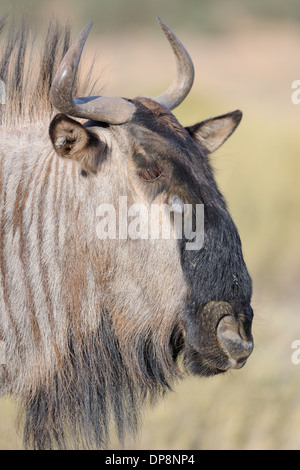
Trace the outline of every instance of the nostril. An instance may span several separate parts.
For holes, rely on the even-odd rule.
[[[241,358],[236,361],[238,365],[242,366],[243,365],[246,363],[247,358]]]
[[[248,359],[240,359],[234,362],[236,363],[232,366],[230,367],[233,369],[240,369],[246,364],[247,360]]]
[[[225,315],[220,321],[217,328],[217,336],[220,347],[229,358],[234,360],[238,367],[242,367],[252,352],[253,350],[253,340],[250,329],[245,334],[245,330],[238,320],[234,316],[230,315]]]
[[[244,353],[242,359],[245,357],[248,358],[252,352],[254,346],[252,336],[250,341],[244,341],[242,342]]]

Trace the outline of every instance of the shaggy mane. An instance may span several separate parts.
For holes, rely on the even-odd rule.
[[[44,39],[38,34],[34,34],[24,19],[19,27],[14,21],[6,28],[7,16],[0,18],[0,40],[2,45],[0,55],[0,80],[5,84],[5,104],[0,104],[0,113],[1,125],[11,126],[39,121],[45,118],[50,119],[54,111],[49,99],[49,92],[53,78],[58,67],[70,44],[70,28],[68,24],[62,25],[56,20],[50,21]],[[77,80],[74,87],[74,93],[80,95],[88,95],[93,94],[97,81],[93,83],[92,72],[93,66],[89,66],[84,79]]]
[[[4,134],[23,129],[24,148],[20,148],[19,139],[12,139],[12,152],[6,152],[5,138],[1,139],[3,148],[0,163],[0,195],[5,203],[1,207],[0,222],[2,230],[0,239],[3,259],[8,255],[10,262],[6,266],[3,260],[0,270],[3,292],[8,289],[5,315],[13,321],[13,341],[8,341],[8,362],[12,356],[19,369],[4,391],[17,398],[21,409],[20,423],[24,431],[24,446],[31,449],[102,448],[109,444],[109,435],[112,428],[122,445],[126,434],[135,436],[139,423],[140,409],[146,400],[153,401],[167,392],[181,375],[176,360],[180,351],[181,330],[178,324],[178,313],[185,298],[185,290],[178,253],[176,270],[166,255],[166,270],[171,273],[169,287],[162,290],[161,303],[142,297],[148,283],[154,285],[154,299],[160,286],[156,279],[157,256],[148,257],[149,270],[137,295],[135,286],[143,272],[143,257],[153,250],[128,246],[121,263],[110,249],[114,244],[101,248],[94,241],[94,228],[91,201],[102,187],[95,181],[77,197],[77,189],[84,185],[76,167],[55,156],[50,140],[40,145],[40,152],[31,149],[30,132],[34,128],[32,142],[36,144],[36,127],[41,128],[40,134],[44,134],[54,113],[49,98],[49,92],[55,72],[69,46],[70,28],[51,21],[42,43],[34,38],[24,21],[19,29],[14,25],[4,29],[6,17],[0,20],[0,33],[5,41],[0,60],[0,78],[6,87],[5,104],[0,104],[0,129],[4,127]],[[119,294],[112,293],[105,286],[106,294],[102,299],[102,286],[115,280],[107,267],[120,268],[120,280],[125,268],[121,265],[128,258],[137,271],[127,286],[112,284]],[[94,93],[97,82],[92,83],[92,67],[87,67],[84,80],[80,79],[76,85],[73,95],[86,96]],[[17,265],[21,270],[20,282],[25,292],[21,296],[17,284],[5,282]],[[22,314],[11,315],[10,298],[18,298]],[[10,234],[14,231],[19,238],[19,249],[11,250]],[[168,289],[175,295],[175,285],[178,296],[167,308],[166,303]],[[31,265],[31,246],[37,247],[36,257]],[[156,252],[165,256],[164,244]],[[36,281],[38,288],[37,296],[33,288]],[[60,229],[64,239],[60,247]],[[34,159],[26,158],[33,153]]]

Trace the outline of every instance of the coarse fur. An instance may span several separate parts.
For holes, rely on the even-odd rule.
[[[141,244],[110,240],[100,246],[95,244],[96,212],[105,188],[106,202],[116,203],[116,187],[130,198],[126,188],[126,166],[117,148],[126,144],[126,134],[121,135],[115,153],[115,179],[109,162],[103,170],[101,180],[82,176],[80,167],[70,160],[63,160],[56,156],[46,132],[52,113],[48,95],[53,73],[68,45],[69,30],[50,26],[39,66],[46,67],[38,77],[27,73],[25,63],[27,30],[23,24],[20,32],[9,31],[6,51],[1,63],[2,79],[6,84],[6,105],[2,118],[0,161],[1,216],[1,297],[1,338],[6,344],[6,365],[1,366],[1,393],[15,395],[26,410],[24,439],[26,448],[44,448],[72,446],[101,447],[107,443],[110,418],[114,419],[119,437],[123,437],[125,427],[136,431],[139,408],[147,395],[151,397],[170,388],[172,380],[180,374],[171,357],[170,338],[177,336],[176,321],[185,293],[185,284],[181,273],[179,254],[174,261],[175,240],[172,248],[166,241],[154,243],[145,250]],[[160,279],[165,274],[171,280],[164,294],[160,295]],[[160,258],[165,261],[159,274],[156,260]],[[146,259],[149,269],[145,275],[144,270]],[[16,69],[23,78],[17,81]],[[118,167],[123,168],[120,182]],[[152,285],[151,295],[146,294]]]
[[[2,17],[0,21],[0,37],[2,37],[2,45],[0,59],[0,78],[5,84],[6,89],[5,106],[2,105],[1,114],[1,126],[8,126],[30,124],[38,120],[49,119],[53,111],[53,107],[49,99],[49,92],[55,72],[70,45],[70,28],[68,24],[63,26],[55,20],[50,21],[44,40],[29,28],[25,20],[19,25],[13,21],[7,27],[7,17]],[[95,88],[99,86],[99,82],[93,79],[93,67],[89,66],[83,77],[74,84],[74,92],[80,94],[92,94]]]
[[[216,327],[221,317],[228,315],[228,302],[242,327],[246,321],[251,325],[251,281],[244,262],[238,233],[215,182],[208,155],[232,133],[242,116],[239,111],[206,121],[203,125],[183,128],[172,113],[147,97],[131,100],[136,110],[131,121],[121,125],[110,125],[100,122],[79,122],[61,113],[55,117],[49,99],[49,89],[56,69],[69,44],[69,30],[52,23],[48,30],[35,75],[28,66],[36,55],[36,47],[31,45],[25,24],[18,30],[10,28],[0,66],[0,79],[6,83],[6,103],[1,109],[0,146],[0,340],[6,344],[5,364],[0,365],[0,393],[15,396],[25,413],[24,445],[28,448],[40,449],[63,448],[104,448],[109,442],[110,427],[112,422],[122,443],[125,432],[137,433],[141,405],[171,389],[185,371],[179,364],[182,355],[187,370],[200,375],[213,375],[227,369],[228,355],[217,339]],[[205,205],[205,222],[208,235],[202,250],[189,253],[185,248],[185,240],[101,239],[97,238],[98,208],[103,202],[117,208],[121,197],[126,197],[128,206],[141,202],[150,210],[151,204],[170,204],[174,194],[186,203]],[[75,94],[90,95],[90,91],[79,80]],[[211,348],[206,358],[199,339]]]

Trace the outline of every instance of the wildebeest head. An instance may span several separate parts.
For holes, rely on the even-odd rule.
[[[131,338],[148,334],[153,343],[167,341],[165,346],[160,345],[169,362],[174,362],[183,352],[185,368],[194,374],[211,375],[244,365],[253,348],[251,329],[253,313],[250,305],[251,295],[251,280],[244,262],[238,232],[229,214],[224,200],[216,185],[208,156],[225,142],[239,124],[242,114],[236,111],[183,128],[171,112],[186,97],[193,83],[194,72],[190,57],[180,42],[164,23],[159,21],[175,53],[177,64],[177,76],[166,92],[154,99],[142,97],[131,100],[121,98],[95,97],[73,98],[72,91],[80,58],[91,24],[82,31],[67,53],[55,77],[50,94],[53,105],[63,114],[56,115],[50,126],[50,136],[57,154],[62,157],[78,161],[82,178],[90,179],[102,193],[98,195],[97,203],[118,204],[119,195],[128,197],[128,204],[143,203],[149,208],[154,204],[181,205],[183,218],[187,205],[193,206],[193,223],[196,224],[196,205],[204,206],[204,243],[197,249],[187,249],[188,237],[170,241],[154,240],[123,240],[121,245],[115,244],[113,249],[119,250],[113,265],[111,252],[108,256],[103,245],[109,241],[102,241],[102,263],[106,264],[110,273],[108,290],[115,293],[107,301],[115,330],[121,330],[117,340],[129,351]],[[130,317],[133,307],[128,306],[130,297],[135,307],[135,318]],[[135,359],[132,354],[127,366],[132,367]],[[147,367],[152,367],[146,359],[144,346],[143,357]],[[85,123],[74,120],[73,117],[88,119]]]

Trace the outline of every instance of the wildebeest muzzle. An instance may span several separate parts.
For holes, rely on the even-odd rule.
[[[241,303],[232,303],[221,301],[211,301],[197,310],[196,314],[191,316],[184,322],[186,331],[185,340],[184,357],[185,367],[191,372],[198,375],[208,376],[224,372],[229,369],[238,369],[244,366],[253,349],[253,340],[251,332],[253,313],[252,309],[249,304],[245,305]]]

